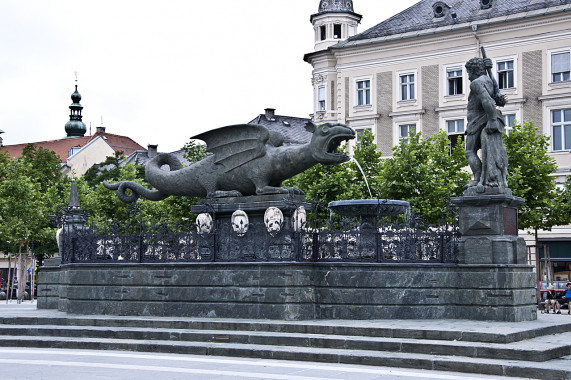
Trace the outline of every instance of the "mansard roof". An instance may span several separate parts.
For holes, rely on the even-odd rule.
[[[272,112],[259,115],[247,124],[259,124],[271,131],[276,131],[282,134],[284,138],[284,145],[295,145],[308,143],[312,139],[312,134],[305,129],[305,125],[312,119],[287,116],[276,115]]]
[[[507,21],[521,17],[527,17],[546,14],[552,12],[561,12],[571,10],[571,0],[490,0],[484,1],[492,6],[484,10],[481,6],[482,2],[478,0],[423,0],[367,30],[333,46],[333,48],[340,48],[346,46],[359,45],[362,41],[392,36],[406,33],[409,37],[416,36],[421,31],[439,28],[443,31],[452,29],[455,25],[464,24],[484,24],[492,19],[502,18]],[[442,5],[441,13],[437,14],[435,9],[438,5]]]

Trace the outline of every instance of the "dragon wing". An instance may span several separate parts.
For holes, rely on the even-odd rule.
[[[245,164],[266,154],[266,143],[270,140],[271,134],[269,130],[261,125],[249,124],[238,124],[211,130],[195,136],[191,139],[199,139],[204,141],[207,145],[206,151],[214,154],[215,163],[224,166],[226,172]]]

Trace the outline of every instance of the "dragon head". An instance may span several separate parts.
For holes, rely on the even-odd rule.
[[[335,124],[327,123],[318,126],[310,122],[305,125],[305,129],[313,134],[310,144],[312,153],[312,157],[319,163],[330,165],[338,164],[349,161],[350,157],[346,154],[338,149],[344,141],[347,141],[356,137],[355,133],[353,129],[343,124]]]

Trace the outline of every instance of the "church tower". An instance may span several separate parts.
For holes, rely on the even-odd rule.
[[[85,135],[86,131],[86,125],[82,121],[82,114],[81,114],[83,107],[80,103],[81,97],[77,89],[77,83],[75,86],[75,92],[71,95],[72,103],[69,107],[70,109],[70,119],[65,125],[65,129],[68,138],[75,137],[81,137]]]
[[[320,0],[318,12],[310,16],[310,21],[314,27],[315,41],[315,51],[323,50],[339,42],[357,34],[357,27],[363,17],[353,11],[353,2],[350,0]]]

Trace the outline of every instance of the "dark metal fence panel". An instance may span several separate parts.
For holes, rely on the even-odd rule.
[[[166,226],[150,226],[142,224],[125,226],[114,225],[104,228],[89,227],[80,223],[65,225],[60,238],[62,263],[156,263],[179,262],[278,262],[286,261],[313,262],[367,262],[404,263],[422,262],[439,263],[455,263],[457,259],[457,248],[460,235],[456,223],[437,226],[423,226],[417,218],[411,217],[401,224],[379,223],[378,228],[364,228],[349,221],[328,221],[320,226],[294,231],[291,223],[284,223],[279,230],[269,231],[264,223],[251,223],[245,233],[238,234],[227,221],[214,218],[213,229],[207,233],[199,233],[194,227]]]
[[[297,252],[295,244],[295,235],[288,223],[284,223],[279,230],[268,232],[264,223],[256,223],[250,222],[245,233],[239,234],[234,231],[229,223],[225,223],[221,220],[215,221],[216,229],[214,233],[216,242],[216,261],[230,262],[253,261],[293,261],[297,260]]]

